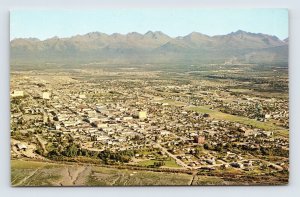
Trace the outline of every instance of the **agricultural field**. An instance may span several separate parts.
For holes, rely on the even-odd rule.
[[[250,118],[234,115],[228,114],[215,110],[209,109],[209,107],[205,106],[189,106],[191,107],[187,107],[187,109],[197,112],[209,114],[211,117],[217,120],[226,120],[228,121],[235,122],[251,126],[255,128],[257,128],[265,130],[271,130],[275,131],[274,135],[276,136],[280,136],[287,137],[288,139],[289,134],[288,130],[279,126],[277,126],[270,122],[262,122],[252,119],[248,119]]]

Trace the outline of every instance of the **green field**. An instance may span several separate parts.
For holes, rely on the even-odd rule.
[[[52,182],[54,182],[60,178],[60,176],[56,171],[57,167],[59,167],[59,165],[46,163],[31,161],[16,160],[12,160],[11,163],[11,184],[14,186],[43,186],[52,185]]]
[[[224,180],[219,177],[202,176],[201,176],[199,175],[195,177],[192,184],[195,185],[220,185],[224,184]]]
[[[174,159],[170,159],[168,160],[164,160],[165,165],[163,167],[177,168],[181,168],[181,166],[177,164],[175,160]],[[159,162],[159,160],[145,160],[140,162],[139,161],[138,165],[147,167],[149,166],[153,166],[155,162]]]
[[[124,186],[161,185],[189,185],[192,179],[192,175],[181,173],[157,172],[142,170],[137,170],[121,169],[102,167],[88,165],[70,164],[55,164],[46,162],[42,162],[19,160],[11,160],[11,182],[12,186]],[[174,166],[173,162],[169,160],[168,165]],[[85,171],[79,169],[89,169]]]
[[[159,101],[162,103],[168,103],[169,105],[180,106],[178,107],[182,106],[185,106],[186,104],[184,102],[176,101],[170,99],[167,99]]]
[[[111,168],[95,167],[92,172],[87,183],[88,186],[101,186],[99,185],[108,186],[141,186],[146,185],[150,186],[155,185],[189,185],[192,179],[192,175],[175,173],[157,172],[143,171],[125,170],[127,169],[118,170]]]
[[[228,114],[218,111],[210,109],[207,107],[200,106],[196,106],[194,107],[188,107],[188,110],[190,110],[201,113],[205,113],[209,114],[211,118],[213,118],[217,120],[224,120],[239,123],[247,125],[252,126],[255,128],[264,129],[262,130],[270,131],[274,131],[274,135],[286,137],[290,136],[288,130],[285,129],[279,126],[277,126],[270,122],[262,122],[252,119],[247,118],[245,117]]]

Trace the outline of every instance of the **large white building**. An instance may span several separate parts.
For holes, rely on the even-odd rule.
[[[85,99],[87,97],[83,94],[80,94],[79,97],[81,99]]]
[[[139,117],[139,119],[146,119],[147,117],[147,112],[145,111],[140,111],[138,115]]]
[[[48,100],[50,99],[50,93],[48,92],[43,92],[42,94],[42,98]]]

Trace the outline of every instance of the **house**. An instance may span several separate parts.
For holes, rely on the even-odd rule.
[[[207,113],[204,113],[203,117],[207,118],[211,116]]]
[[[27,147],[27,146],[21,143],[18,143],[15,145],[19,151],[24,150],[22,151],[26,151]]]
[[[216,164],[216,162],[214,158],[210,158],[212,159],[206,159],[205,161],[207,164],[214,165]]]
[[[139,119],[141,119],[142,120],[147,118],[147,112],[145,111],[140,111],[138,114]]]
[[[80,94],[79,97],[81,99],[85,99],[87,97],[83,94]]]
[[[42,94],[42,98],[46,100],[50,100],[50,93],[48,92],[43,92]]]
[[[194,142],[200,144],[204,144],[205,142],[205,136],[204,136],[196,135],[198,136],[194,136]]]
[[[24,92],[23,91],[19,91],[15,90],[11,93],[11,97],[23,97],[24,96]]]
[[[243,164],[237,162],[234,162],[230,163],[230,167],[231,166],[235,168],[243,168]]]
[[[123,118],[124,121],[132,120],[134,118],[130,116],[126,116],[124,117]]]
[[[264,118],[267,119],[271,118],[271,114],[264,114]]]
[[[108,126],[108,124],[97,122],[92,123],[98,128],[107,128]]]

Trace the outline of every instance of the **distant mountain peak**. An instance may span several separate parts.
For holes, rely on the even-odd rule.
[[[145,33],[144,36],[146,37],[150,37],[154,38],[157,37],[155,38],[164,37],[169,37],[167,35],[160,31],[149,31]]]
[[[134,40],[143,38],[143,34],[141,34],[137,32],[130,32],[125,35],[127,39],[131,39]]]
[[[191,32],[191,33],[183,37],[186,38],[199,38],[208,37],[210,36],[197,32]]]
[[[96,32],[91,32],[84,35],[91,36],[99,36],[108,35],[106,34],[101,32],[95,31]]]
[[[232,32],[226,35],[236,35],[249,34],[249,33],[252,34],[252,33],[241,30],[236,30],[238,31]]]
[[[124,36],[122,34],[118,33],[114,33],[110,35],[112,37],[117,39],[118,38],[122,38]]]
[[[128,36],[141,36],[143,35],[137,32],[131,32],[126,35]]]
[[[62,39],[57,36],[55,36],[50,38],[49,38],[44,41],[58,41]]]
[[[234,33],[238,34],[245,33],[250,33],[242,30],[238,30]]]

